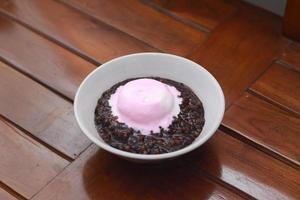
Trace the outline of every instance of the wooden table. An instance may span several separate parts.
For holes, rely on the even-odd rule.
[[[170,0],[111,0],[0,0],[0,7],[0,135],[0,199],[66,200],[97,199],[256,199],[300,199],[300,45],[282,36],[281,31],[281,18],[265,11],[237,1],[209,0]],[[144,165],[127,162],[103,151],[93,144],[82,134],[75,121],[72,104],[76,90],[87,74],[102,63],[118,56],[144,51],[156,51],[172,53],[189,58],[204,66],[217,78],[224,90],[226,98],[226,113],[221,126],[213,138],[200,148],[191,153],[176,160],[152,165]]]

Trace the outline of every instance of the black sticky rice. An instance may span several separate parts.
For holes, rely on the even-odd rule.
[[[117,117],[113,116],[108,101],[111,95],[115,92],[118,87],[134,79],[128,79],[118,83],[103,93],[103,94],[99,100],[95,110],[95,125],[100,136],[106,143],[115,148],[125,151],[141,154],[159,154],[171,152],[184,148],[190,144],[198,137],[201,132],[205,122],[204,115],[204,110],[201,101],[193,92],[190,88],[181,83],[167,79],[156,77],[148,77],[162,82],[169,85],[176,87],[181,93],[182,102],[180,106],[180,112],[178,116],[174,118],[172,123],[167,130],[160,128],[160,132],[156,133],[152,133],[149,135],[143,135],[139,132],[129,127],[125,124],[117,121]]]

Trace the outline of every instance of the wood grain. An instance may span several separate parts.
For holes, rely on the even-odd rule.
[[[280,18],[262,10],[252,7],[241,6],[240,10],[234,15],[221,25],[217,27],[213,33],[203,45],[193,53],[189,57],[210,71],[220,83],[225,94],[226,102],[227,106],[240,96],[243,92],[272,62],[282,51],[288,42],[281,35]]]
[[[280,58],[283,62],[288,64],[293,68],[299,71],[300,71],[300,44],[296,43],[291,43],[285,50],[282,54]]]
[[[74,98],[77,88],[85,76],[94,69],[94,65],[73,54],[57,45],[49,41],[12,21],[0,16],[0,57],[13,65],[17,68],[32,76],[40,81],[71,99]]]
[[[2,189],[0,187],[0,199],[3,200],[17,200],[17,199]]]
[[[191,51],[194,48],[203,42],[206,38],[207,34],[203,32],[179,22],[157,11],[146,5],[142,4],[138,1],[134,0],[121,1],[91,0],[61,0],[73,6],[96,18],[121,30],[163,51],[164,51],[180,55],[185,55]]]
[[[143,1],[157,9],[176,18],[177,19],[189,24],[192,23],[198,24],[207,28],[210,30],[214,29],[214,28],[229,16],[233,14],[237,9],[234,5],[222,0],[143,0]]]
[[[148,51],[158,51],[146,44],[110,26],[99,21],[97,21],[69,7],[55,1],[49,0],[45,0],[41,1],[37,0],[8,0],[0,2],[0,10],[10,16],[36,29],[44,34],[85,57],[95,62],[102,63],[113,58],[127,54]]]
[[[242,97],[231,106],[225,114],[223,122],[224,125],[237,132],[244,137],[254,142],[255,144],[260,145],[277,154],[292,163],[300,167],[300,149],[298,148],[300,145],[300,118],[258,98],[246,92]]]
[[[228,190],[217,185],[202,178],[199,174],[195,173],[195,169],[192,165],[188,165],[179,160],[157,164],[147,165],[132,163],[118,158],[101,150],[94,146],[92,146],[73,163],[62,173],[49,184],[43,191],[33,198],[35,200],[62,200],[81,199],[79,200],[91,199],[95,200],[100,199],[122,199],[126,200],[141,199],[229,199],[242,199]]]
[[[289,69],[282,66],[278,64],[273,64],[271,68],[258,80],[251,86],[251,90],[280,105],[300,115],[300,73],[294,70]]]
[[[299,186],[300,182],[300,174],[298,170],[289,166],[278,160],[273,158],[257,149],[219,131],[210,140],[197,150],[191,153],[187,159],[194,165],[198,166],[200,170],[204,171],[217,179],[220,179],[257,199],[271,200],[278,199],[299,199],[300,190]]]
[[[288,0],[286,6],[285,15],[284,13],[283,22],[283,33],[287,36],[295,40],[300,41],[300,23],[299,25],[300,12],[299,14],[300,1],[296,0]]]
[[[61,171],[69,163],[40,144],[17,129],[7,122],[0,118],[0,132],[1,136],[0,145],[0,177],[1,181],[25,197],[30,198]]]
[[[35,82],[29,79],[23,75],[0,62],[0,94],[1,98],[0,105],[0,113],[10,120],[28,131],[38,138],[70,157],[74,158],[88,146],[90,142],[81,132],[75,120],[72,104],[66,101]]]

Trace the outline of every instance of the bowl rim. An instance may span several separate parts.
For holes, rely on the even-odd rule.
[[[119,156],[128,158],[132,159],[145,160],[157,160],[166,159],[179,156],[187,153],[197,148],[207,141],[208,139],[212,137],[218,128],[223,118],[225,110],[225,99],[222,88],[214,76],[210,73],[203,67],[197,63],[183,57],[171,54],[166,53],[152,52],[144,52],[138,53],[130,54],[118,57],[108,61],[104,63],[100,66],[96,68],[85,77],[78,88],[74,100],[74,111],[76,120],[80,128],[85,135],[93,142],[103,149],[111,153]],[[209,76],[218,92],[221,98],[221,107],[220,114],[218,118],[215,122],[215,124],[201,140],[195,141],[189,145],[183,148],[173,152],[160,154],[140,154],[128,152],[112,147],[104,142],[102,142],[87,130],[81,121],[79,116],[78,105],[78,101],[80,93],[87,81],[89,79],[104,68],[109,66],[112,62],[116,62],[120,60],[138,56],[144,56],[149,55],[151,56],[156,55],[172,57],[178,59],[182,60],[193,65],[197,65],[197,67]]]

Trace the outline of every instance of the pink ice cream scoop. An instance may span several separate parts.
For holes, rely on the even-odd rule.
[[[109,101],[110,107],[111,105],[113,115],[118,117],[118,121],[124,123],[133,129],[141,131],[141,133],[146,135],[151,133],[151,131],[156,132],[160,131],[159,126],[167,130],[169,125],[172,123],[173,117],[178,115],[180,111],[180,105],[182,100],[183,99],[179,98],[180,92],[174,87],[163,83],[153,79],[145,78],[137,79],[129,82],[124,85],[119,87],[116,91],[111,97]]]

